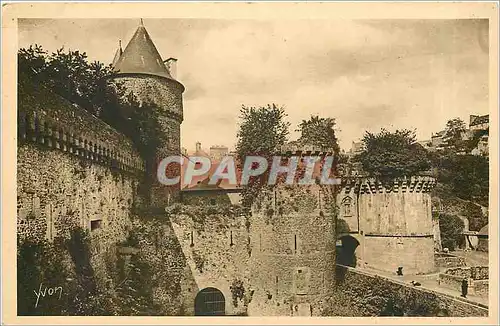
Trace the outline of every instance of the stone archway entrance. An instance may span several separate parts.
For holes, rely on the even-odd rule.
[[[219,290],[213,287],[209,287],[200,291],[197,295],[195,299],[195,316],[221,316],[225,315],[225,299],[223,293]]]
[[[356,249],[360,244],[357,239],[349,235],[345,235],[340,238],[342,245],[339,249],[340,249],[337,255],[336,259],[339,264],[347,266],[356,267],[356,257],[355,253]]]

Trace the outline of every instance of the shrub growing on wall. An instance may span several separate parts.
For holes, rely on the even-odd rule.
[[[153,299],[153,294],[152,275],[150,266],[138,255],[133,255],[127,268],[128,272],[123,281],[118,285],[117,292],[118,296],[120,299],[120,315],[128,315],[132,316],[137,315],[149,316],[154,315],[158,315],[161,310],[161,308],[156,305]]]
[[[417,143],[415,132],[408,130],[399,130],[392,132],[383,129],[378,134],[367,132],[363,138],[364,151],[355,158],[355,161],[359,161],[362,165],[363,170],[373,176],[383,179],[388,179],[415,175],[430,168],[430,161],[428,158],[427,152],[421,145]]]
[[[17,293],[18,315],[59,315],[64,314],[66,307],[65,303],[66,293],[62,301],[58,299],[59,295],[55,296],[47,296],[47,286],[52,288],[62,286],[67,283],[65,276],[67,272],[62,261],[62,253],[53,246],[43,242],[26,241],[22,243],[18,243],[17,278]],[[37,301],[37,296],[35,292],[40,294]]]
[[[232,298],[234,307],[238,307],[238,302],[239,300],[243,300],[245,292],[245,287],[244,289],[243,281],[236,279],[231,283],[230,289],[232,294]]]

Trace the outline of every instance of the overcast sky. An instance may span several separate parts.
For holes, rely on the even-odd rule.
[[[312,114],[336,118],[341,147],[348,150],[353,140],[358,140],[366,130],[405,128],[416,129],[419,140],[430,138],[431,133],[443,129],[448,119],[458,116],[468,122],[469,114],[488,114],[488,23],[484,20],[368,20],[348,21],[310,20],[268,21],[248,20],[146,19],[144,24],[163,58],[176,57],[178,61],[178,80],[185,85],[184,102],[184,121],[182,125],[182,146],[192,150],[196,141],[201,141],[204,148],[217,144],[234,148],[240,105],[255,106],[274,103],[285,106],[293,131],[299,122]],[[61,47],[86,51],[90,59],[110,63],[121,38],[124,48],[140,22],[131,19],[44,20],[19,20],[19,46],[24,47],[36,43],[51,51]]]

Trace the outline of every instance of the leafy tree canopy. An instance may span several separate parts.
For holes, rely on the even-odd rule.
[[[488,206],[489,186],[489,162],[487,157],[472,155],[457,155],[451,152],[445,153],[436,152],[431,154],[432,165],[436,168],[438,175],[438,182],[444,186],[444,191],[465,200],[473,201],[485,206]]]
[[[288,129],[290,124],[284,120],[287,116],[283,107],[273,104],[262,107],[250,107],[242,106],[240,113],[240,120],[239,129],[237,135],[237,140],[236,151],[240,160],[249,155],[271,155],[278,151],[282,145],[284,145],[287,140],[289,133]]]
[[[465,145],[463,140],[463,136],[466,131],[466,125],[464,121],[459,118],[455,118],[448,121],[446,125],[445,134],[444,136],[446,144],[450,147],[456,150],[462,150]]]
[[[239,129],[237,135],[237,141],[236,150],[239,161],[242,165],[247,155],[258,155],[266,157],[270,160],[272,155],[276,153],[287,140],[289,133],[289,123],[285,121],[286,114],[283,108],[274,104],[256,108],[242,106],[240,113],[240,120]],[[260,190],[264,185],[268,176],[264,174],[258,177],[250,178],[248,185],[242,190],[242,204],[247,207],[250,207]]]
[[[427,152],[421,145],[416,142],[415,132],[408,130],[397,130],[393,133],[383,129],[378,134],[367,132],[363,139],[364,149],[362,153],[355,157],[355,161],[360,162],[364,171],[376,177],[383,178],[394,178],[415,175],[430,168],[430,162],[427,156]]]
[[[112,76],[112,66],[103,64],[97,61],[89,62],[86,52],[74,51],[70,50],[66,51],[62,48],[50,54],[37,44],[28,48],[21,48],[18,52],[18,75],[20,85],[32,84],[38,86],[42,85],[55,93],[80,106],[89,111],[95,115],[99,115],[104,103],[101,102],[106,98],[102,94],[106,92],[106,78]]]
[[[335,119],[331,118],[321,118],[321,117],[312,115],[310,119],[304,120],[299,124],[297,129],[300,133],[300,137],[298,140],[299,143],[304,144],[311,145],[322,148],[326,148],[331,150],[335,152],[339,152],[339,148],[335,131]]]

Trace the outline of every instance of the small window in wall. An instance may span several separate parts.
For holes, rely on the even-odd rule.
[[[343,214],[345,216],[351,216],[352,214],[351,208],[352,204],[352,200],[350,197],[346,197],[342,200]]]
[[[102,220],[92,220],[91,223],[91,231],[94,231],[99,229],[102,228]]]
[[[294,280],[295,294],[300,295],[304,295],[308,293],[309,287],[309,279],[310,277],[309,272],[309,268],[305,267],[300,267],[302,268],[297,268],[295,271]]]

